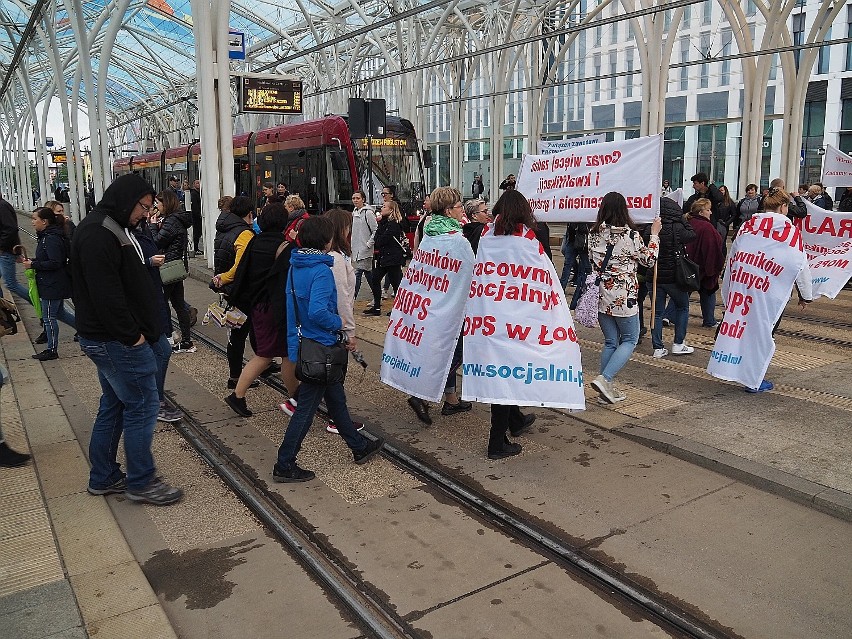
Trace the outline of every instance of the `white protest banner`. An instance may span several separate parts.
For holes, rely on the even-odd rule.
[[[595,222],[601,200],[606,193],[613,191],[621,193],[626,199],[633,223],[651,223],[658,213],[662,170],[663,136],[659,135],[614,142],[606,142],[573,148],[553,155],[524,155],[517,177],[516,189],[527,197],[538,220],[545,222]]]
[[[485,403],[577,409],[585,409],[582,366],[574,325],[553,265],[532,230],[524,227],[521,235],[495,236],[493,225],[488,227],[479,244],[464,320],[463,399]]]
[[[827,187],[832,186],[840,186],[838,187],[852,186],[852,157],[842,152],[830,145],[826,145],[821,182]]]
[[[760,211],[743,224],[729,251],[722,287],[722,299],[726,306],[725,311],[706,371],[717,378],[738,382],[749,388],[758,388],[768,368],[775,350],[772,330],[789,300],[794,281],[806,264],[800,231],[783,215]]]
[[[594,134],[586,136],[564,140],[554,140],[546,141],[541,139],[538,143],[538,154],[543,155],[554,154],[565,150],[571,148],[604,142],[606,141],[606,134]]]
[[[852,250],[849,245],[852,240],[852,212],[835,212],[823,209],[804,199],[808,214],[804,219],[795,221],[802,235],[803,245],[812,273],[813,292],[814,298],[821,296],[835,298],[852,275]]]
[[[396,295],[385,338],[381,369],[381,381],[408,394],[430,401],[441,401],[453,354],[461,329],[474,260],[473,249],[460,231],[436,236],[424,236],[407,269]]]

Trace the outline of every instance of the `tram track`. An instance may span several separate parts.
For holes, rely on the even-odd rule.
[[[527,514],[516,512],[484,492],[451,476],[443,470],[404,451],[386,438],[382,453],[385,458],[454,502],[464,510],[515,540],[520,541],[596,590],[602,597],[614,599],[676,636],[707,639],[732,636],[709,620],[701,619],[589,555],[576,546],[530,522]],[[299,513],[291,512],[285,501],[258,478],[255,470],[241,465],[230,451],[199,423],[191,421],[177,429],[245,503],[299,559],[304,567],[329,589],[355,616],[364,628],[377,637],[420,637],[420,633],[401,618],[347,567],[345,562],[316,538]],[[225,359],[225,348],[219,342],[197,331],[193,331],[192,338]],[[286,398],[287,392],[278,378],[270,377],[259,380]],[[320,416],[327,419],[327,414],[321,405]],[[365,428],[364,433],[371,438],[376,437]]]

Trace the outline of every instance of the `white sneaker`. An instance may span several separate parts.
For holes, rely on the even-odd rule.
[[[326,431],[333,434],[339,434],[338,430],[334,424],[333,421],[329,421],[329,423],[326,427]],[[357,431],[362,431],[364,428],[364,424],[360,422],[353,421],[353,425]]]
[[[619,401],[615,393],[611,382],[607,381],[602,375],[598,375],[591,383],[592,388],[598,391],[602,397],[606,399],[610,403],[615,403]]]
[[[673,344],[672,351],[672,355],[681,355],[690,354],[694,352],[694,347],[688,346],[685,342],[680,344]]]
[[[665,348],[658,348],[660,349],[655,349],[653,355],[654,358],[662,358],[668,355],[669,351]]]

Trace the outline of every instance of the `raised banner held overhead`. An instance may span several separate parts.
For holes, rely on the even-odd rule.
[[[474,260],[472,248],[460,231],[436,236],[424,236],[407,269],[396,295],[385,338],[381,369],[381,380],[386,384],[421,399],[438,402],[442,399],[451,360],[461,329]]]
[[[491,225],[480,240],[464,320],[463,399],[485,403],[577,409],[585,409],[581,357],[573,322],[554,268],[532,230],[525,228],[522,236],[496,236]]]
[[[806,264],[800,232],[785,216],[762,212],[755,215],[743,224],[728,254],[722,288],[722,299],[725,304],[725,314],[720,326],[706,371],[717,378],[738,382],[749,388],[759,388],[776,349],[772,331],[789,300],[794,281]]]
[[[590,135],[566,140],[548,140],[550,141],[540,140],[538,143],[538,153],[541,155],[548,155],[557,153],[571,148],[604,142],[606,141],[606,134],[594,134]]]
[[[595,222],[602,197],[610,191],[620,192],[626,199],[634,223],[651,223],[659,211],[660,186],[662,178],[663,136],[659,135],[614,142],[605,142],[572,148],[553,155],[524,155],[517,177],[516,189],[527,197],[538,220],[545,222]]]
[[[830,145],[826,145],[823,165],[822,178],[821,180],[824,186],[839,187],[852,186],[852,157],[842,152]]]
[[[805,200],[808,215],[804,219],[795,221],[802,234],[803,245],[811,271],[814,298],[823,296],[834,299],[852,276],[852,212],[835,212],[823,209]]]

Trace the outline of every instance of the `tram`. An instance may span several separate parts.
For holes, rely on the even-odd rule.
[[[258,203],[265,183],[285,183],[291,193],[300,194],[310,212],[320,212],[338,206],[353,208],[351,197],[355,189],[364,190],[370,203],[381,203],[381,190],[385,187],[394,187],[404,216],[408,216],[420,209],[425,193],[423,165],[415,131],[411,121],[397,117],[387,116],[386,138],[352,139],[346,116],[330,115],[320,119],[279,126],[261,131],[238,135],[233,137],[234,173],[237,194],[251,196]],[[116,159],[113,166],[114,174],[139,173],[159,191],[167,186],[168,177],[173,175],[190,184],[199,177],[200,143]]]

